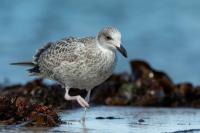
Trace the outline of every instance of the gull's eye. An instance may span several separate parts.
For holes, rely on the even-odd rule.
[[[112,40],[113,39],[109,36],[106,36],[107,41],[108,40]]]

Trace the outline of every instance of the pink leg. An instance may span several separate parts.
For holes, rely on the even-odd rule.
[[[84,100],[86,99],[83,99],[80,95],[74,96],[70,96],[68,92],[69,92],[69,88],[64,88],[66,89],[65,98],[67,100],[75,100],[83,107],[85,108],[90,106],[89,105],[87,101]]]

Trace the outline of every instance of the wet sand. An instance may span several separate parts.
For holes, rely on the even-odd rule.
[[[0,128],[0,132],[30,132],[57,132],[88,133],[100,132],[103,133],[109,133],[113,132],[118,133],[128,133],[132,132],[139,133],[168,133],[175,132],[180,133],[188,131],[196,133],[196,132],[200,132],[200,125],[199,127],[200,119],[200,109],[176,108],[148,108],[126,107],[112,107],[103,106],[99,107],[91,107],[87,113],[87,117],[85,125],[79,122],[79,120],[83,114],[83,109],[70,110],[66,111],[60,113],[61,119],[67,123],[63,124],[58,127],[50,128],[34,128],[20,127],[4,126]]]

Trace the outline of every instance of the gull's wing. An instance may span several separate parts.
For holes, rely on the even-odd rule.
[[[47,45],[40,49],[38,51],[34,57],[34,63],[37,65],[31,69],[29,69],[29,72],[39,74],[45,75],[49,76],[49,75],[53,74],[53,69],[59,66],[63,62],[75,62],[77,61],[79,56],[81,56],[81,53],[85,47],[85,43],[79,39],[71,37],[70,38],[66,38],[61,40],[54,43],[51,42],[47,44]]]

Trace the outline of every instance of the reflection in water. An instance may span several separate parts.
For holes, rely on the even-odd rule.
[[[81,132],[85,133],[88,133],[89,129],[86,127],[86,123],[84,122],[85,123],[81,123],[83,127],[82,126],[83,131]]]

